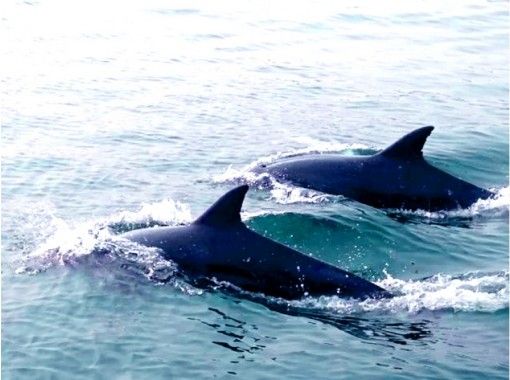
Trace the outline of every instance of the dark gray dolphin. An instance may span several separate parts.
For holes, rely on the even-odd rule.
[[[243,185],[228,192],[217,201],[201,216],[188,226],[174,227],[156,227],[137,230],[121,235],[127,239],[146,246],[160,248],[165,258],[174,261],[187,278],[194,282],[201,283],[205,280],[214,278],[218,281],[226,281],[244,290],[290,299],[296,299],[306,296],[334,295],[364,299],[370,297],[380,298],[391,296],[388,292],[376,285],[353,274],[299,252],[262,236],[251,230],[241,221],[240,211],[248,186]]]
[[[427,163],[423,157],[422,150],[426,140],[435,127],[428,126],[416,130],[406,135],[384,150],[371,156],[344,156],[337,154],[313,154],[281,160],[269,165],[258,167],[256,172],[267,172],[277,179],[294,185],[335,195],[341,195],[378,208],[422,209],[433,211],[468,207],[479,199],[487,199],[495,194],[455,177]]]

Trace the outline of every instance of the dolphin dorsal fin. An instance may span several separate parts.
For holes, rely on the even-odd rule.
[[[384,150],[380,154],[387,157],[403,159],[410,158],[414,159],[418,158],[422,158],[423,155],[422,150],[426,140],[434,128],[433,126],[426,126],[413,131],[404,136]]]
[[[229,191],[222,196],[197,219],[195,220],[194,224],[202,224],[218,226],[225,226],[239,223],[241,222],[240,211],[246,194],[249,188],[247,185],[243,185]]]

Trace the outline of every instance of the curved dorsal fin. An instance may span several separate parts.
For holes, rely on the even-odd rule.
[[[422,150],[427,138],[431,133],[434,128],[433,126],[426,126],[413,131],[404,136],[384,150],[380,154],[388,157],[401,159],[412,158],[414,159],[423,157]]]
[[[239,223],[241,222],[240,213],[245,196],[249,188],[248,185],[243,185],[229,191],[222,196],[197,219],[195,220],[194,224],[203,224],[217,226],[224,226]]]

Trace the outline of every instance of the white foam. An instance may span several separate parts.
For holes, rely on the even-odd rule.
[[[223,173],[213,176],[213,181],[218,183],[231,182],[242,180],[252,184],[258,184],[270,176],[266,173],[256,174],[253,170],[262,165],[268,165],[278,160],[308,154],[337,153],[342,153],[346,155],[352,154],[355,149],[370,149],[368,146],[360,144],[350,144],[317,140],[306,137],[293,139],[306,146],[306,147],[285,152],[278,152],[258,159],[236,170],[231,164]]]
[[[355,150],[372,148],[361,144],[350,144],[318,140],[307,137],[294,138],[294,140],[301,144],[306,145],[306,147],[285,152],[280,152],[260,158],[243,167],[237,169],[230,165],[223,173],[213,176],[213,181],[217,183],[234,182],[243,182],[261,188],[270,188],[271,196],[277,203],[283,204],[304,203],[317,203],[328,202],[339,197],[326,194],[317,191],[301,188],[280,182],[268,173],[256,173],[254,170],[262,165],[268,165],[278,160],[293,157],[309,154],[340,153],[347,155],[353,155]]]
[[[154,223],[169,225],[175,225],[192,222],[191,212],[189,206],[180,202],[168,199],[154,203],[144,203],[138,211],[123,211],[108,218],[108,224],[119,223],[142,224],[149,224]]]
[[[293,186],[281,183],[273,179],[272,183],[272,187],[270,191],[272,198],[278,203],[283,204],[306,203],[318,203],[329,202],[338,197],[312,190]]]
[[[241,219],[245,221],[248,220],[259,217],[269,215],[279,215],[286,214],[286,211],[274,211],[261,210],[257,211],[242,211],[241,214]]]
[[[103,219],[74,224],[68,223],[62,219],[52,216],[50,226],[45,226],[46,230],[51,232],[44,242],[28,255],[23,258],[16,272],[34,274],[45,270],[56,265],[62,265],[73,262],[96,251],[113,247],[111,243],[117,238],[112,230],[112,226],[121,226],[125,228],[131,225],[143,226],[156,225],[176,225],[192,221],[190,209],[187,205],[169,199],[150,204],[143,204],[138,211],[123,211]],[[151,263],[148,259],[149,271]],[[155,254],[147,256],[153,258]]]
[[[291,306],[312,308],[332,311],[342,314],[350,314],[362,312],[407,313],[415,314],[425,310],[435,311],[440,310],[452,310],[456,312],[493,312],[508,308],[509,303],[508,272],[486,274],[473,272],[458,276],[438,274],[426,279],[418,280],[399,280],[389,275],[383,280],[376,283],[397,296],[386,299],[369,299],[362,301],[351,299],[343,299],[337,296],[313,298],[309,297],[302,300],[289,302]]]
[[[480,199],[467,208],[461,209],[434,211],[434,212],[422,210],[407,210],[399,209],[393,211],[402,215],[413,216],[433,220],[444,220],[456,218],[490,217],[495,217],[508,216],[510,204],[510,186],[498,189],[489,189],[495,193],[494,197],[486,199]]]

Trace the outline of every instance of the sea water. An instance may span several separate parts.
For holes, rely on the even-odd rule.
[[[141,2],[7,1],[2,10],[2,185],[2,375],[7,379],[141,379],[196,378],[317,379],[362,378],[495,379],[508,377],[508,203],[508,2],[472,1],[449,4],[440,1],[272,2],[145,1]],[[252,185],[241,214],[246,224],[257,232],[375,282],[396,294],[393,299],[360,301],[330,297],[308,298],[291,302],[263,297],[248,300],[221,289],[198,289],[175,277],[176,266],[151,249],[125,249],[117,236],[124,231],[147,226],[187,224],[226,191],[241,182]],[[373,154],[413,129],[426,125],[437,126],[423,149],[427,161],[460,178],[495,191],[495,199],[478,201],[468,209],[447,211],[378,210],[347,199],[293,187],[252,171],[255,166],[284,157],[310,153]]]

